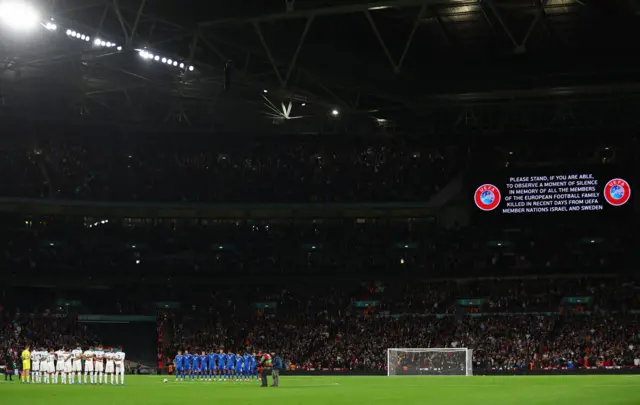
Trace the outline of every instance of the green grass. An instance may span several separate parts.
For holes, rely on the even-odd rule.
[[[281,388],[259,388],[257,383],[177,382],[171,376],[165,385],[162,381],[164,377],[150,376],[127,376],[126,386],[21,385],[17,382],[10,383],[0,380],[0,403],[10,405],[153,405],[214,404],[222,400],[230,404],[242,404],[253,403],[283,405],[348,405],[352,404],[365,405],[423,405],[427,404],[448,405],[540,405],[544,404],[581,405],[640,405],[640,376],[489,377],[281,377]]]

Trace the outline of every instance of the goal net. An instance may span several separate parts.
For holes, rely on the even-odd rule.
[[[389,348],[387,355],[387,376],[405,375],[412,376],[418,375],[433,376],[472,376],[472,350],[464,348]]]

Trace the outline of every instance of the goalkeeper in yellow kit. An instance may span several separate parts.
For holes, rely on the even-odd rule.
[[[21,383],[30,383],[31,356],[30,349],[30,345],[27,345],[25,349],[21,354],[22,364],[22,368]]]

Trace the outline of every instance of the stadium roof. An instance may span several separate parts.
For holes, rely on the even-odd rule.
[[[22,34],[13,33],[0,35],[0,111],[11,114],[102,122],[192,127],[220,130],[271,129],[280,132],[319,132],[369,129],[425,120],[458,124],[478,121],[478,113],[505,116],[504,110],[532,113],[551,98],[556,101],[546,115],[574,115],[571,103],[634,96],[638,92],[635,33],[640,29],[633,1],[567,0],[381,0],[369,2],[354,0],[226,0],[222,1],[100,0],[54,0],[38,5],[61,28]],[[124,47],[120,49],[93,45],[96,38]],[[91,42],[68,36],[69,30],[91,37]],[[162,64],[162,57],[184,64],[184,68]],[[152,59],[140,57],[140,51],[153,55]]]

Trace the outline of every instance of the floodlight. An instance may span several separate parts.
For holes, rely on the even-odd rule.
[[[11,28],[23,31],[33,29],[42,22],[40,21],[39,13],[30,5],[19,2],[7,2],[0,5],[0,19],[5,24]]]
[[[77,34],[75,31],[71,31],[71,34],[69,34],[73,37],[76,37],[77,35]]]
[[[185,63],[180,63],[179,67],[182,69],[182,67],[183,69],[185,65],[183,64]]]
[[[117,49],[119,51],[121,51],[123,49],[122,46],[118,46]]]
[[[332,115],[335,116],[339,115],[339,111],[337,109],[333,109],[335,110],[332,110]]]
[[[86,36],[85,41],[90,42],[91,39],[90,36]]]
[[[94,42],[95,45],[99,46],[101,44],[101,40],[98,38],[96,38]]]
[[[67,30],[66,33],[66,35],[70,36],[72,31],[71,30]]]
[[[44,25],[47,30],[54,31],[57,29],[57,25],[53,23],[48,22]]]
[[[159,61],[160,59],[160,58],[157,54],[154,58],[155,61]]]
[[[178,62],[176,61],[174,61],[173,64],[174,67],[177,67],[178,66]]]
[[[194,71],[195,67],[194,69],[194,66],[189,66],[189,71]]]
[[[168,59],[167,62],[168,65],[170,65],[174,62],[170,59]]]
[[[86,35],[82,34],[84,35],[81,35],[80,39],[84,41],[86,39]]]
[[[163,62],[161,63],[166,63],[167,61],[167,59],[163,57],[161,61]]]
[[[106,47],[106,42],[104,41],[100,41],[100,45],[104,47],[105,45]]]

